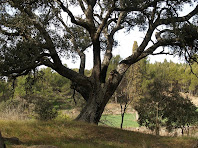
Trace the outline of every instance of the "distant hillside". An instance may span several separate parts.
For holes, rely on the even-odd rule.
[[[18,137],[24,144],[16,146],[7,142],[7,148],[25,148],[32,145],[53,145],[59,148],[119,148],[117,147],[128,148],[193,148],[193,146],[197,144],[197,140],[192,138],[186,138],[157,137],[152,135],[135,132],[127,131],[114,128],[91,125],[83,123],[76,122],[70,121],[61,121],[54,121],[47,122],[29,121],[0,121],[1,131],[4,137]]]

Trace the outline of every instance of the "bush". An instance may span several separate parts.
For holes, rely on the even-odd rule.
[[[54,108],[53,104],[49,102],[49,100],[42,98],[41,98],[37,100],[35,104],[35,108],[34,110],[37,115],[36,118],[40,120],[51,120],[57,117],[58,115],[58,111]]]

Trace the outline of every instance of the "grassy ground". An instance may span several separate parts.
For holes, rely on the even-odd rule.
[[[143,134],[141,133],[122,130],[115,128],[105,127],[87,124],[78,122],[62,120],[57,120],[48,122],[34,121],[0,121],[0,129],[4,137],[17,137],[24,143],[19,146],[12,145],[7,143],[9,148],[25,148],[30,145],[52,145],[56,146],[60,148],[119,148],[123,147],[132,148],[191,148],[196,143],[197,139],[183,138],[158,137],[151,135]]]
[[[101,118],[101,124],[100,122],[101,126],[103,124],[114,127],[118,127],[119,129],[121,122],[121,115],[103,115]],[[135,114],[125,114],[124,119],[123,129],[124,128],[133,127],[137,127],[139,126],[137,122],[135,120]]]

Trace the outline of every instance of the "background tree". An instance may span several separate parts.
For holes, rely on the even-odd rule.
[[[120,0],[101,1],[95,0],[90,1],[86,0],[65,1],[59,0],[37,0],[39,1],[31,0],[27,1],[21,0],[2,0],[0,4],[0,46],[1,50],[0,55],[0,74],[3,76],[10,76],[15,77],[27,74],[40,65],[44,65],[51,68],[62,76],[71,80],[75,90],[79,92],[86,102],[86,104],[77,118],[79,120],[94,123],[98,123],[103,112],[104,108],[116,89],[129,67],[143,58],[149,55],[156,54],[167,54],[171,53],[178,54],[185,56],[187,61],[191,58],[193,54],[197,53],[197,30],[195,29],[197,25],[196,19],[198,8],[196,2],[190,12],[183,17],[178,14],[182,9],[185,4],[193,4],[193,0],[137,0],[133,1],[127,0],[126,1]],[[122,29],[130,32],[135,26],[146,33],[136,52],[121,61],[116,68],[110,72],[108,79],[106,79],[108,66],[112,57],[112,52],[116,44],[114,37],[115,33]],[[93,52],[93,69],[90,77],[84,76],[85,62],[86,58],[84,52],[89,46]],[[70,69],[62,64],[61,57],[79,57],[81,61],[78,72]],[[168,52],[162,49],[160,52],[155,52],[157,48],[163,46],[174,47]],[[79,14],[74,14],[71,10],[75,7],[80,9]],[[104,59],[101,58],[101,51],[104,51]],[[151,38],[155,35],[155,39]]]
[[[115,95],[117,99],[116,102],[120,104],[121,114],[121,122],[120,126],[121,130],[123,128],[124,118],[126,111],[126,110],[131,103],[132,102],[132,98],[130,98],[128,93],[129,91],[129,85],[131,84],[130,81],[129,82],[125,76],[120,83],[116,91],[115,90],[115,94],[114,97]]]
[[[12,95],[13,94],[12,87],[12,83],[10,82],[6,82],[6,80],[4,79],[0,79],[0,102],[4,101],[4,102],[8,100]]]
[[[162,119],[164,106],[165,104],[165,100],[166,100],[169,87],[165,77],[165,73],[163,72],[163,68],[159,67],[158,66],[157,73],[154,74],[156,75],[151,75],[152,80],[150,80],[150,81],[145,92],[144,93],[143,98],[139,99],[140,100],[136,103],[135,108],[139,115],[138,123],[142,126],[143,125],[144,125],[150,129],[153,130],[155,130],[156,135],[159,135],[160,126],[164,126],[163,125]]]
[[[144,93],[144,97],[140,99],[135,106],[135,108],[137,111],[139,115],[138,123],[142,126],[145,126],[152,130],[155,130],[155,134],[159,136],[160,127],[166,127],[170,132],[172,129],[181,128],[182,130],[182,134],[185,127],[198,121],[197,116],[196,106],[187,98],[182,97],[179,93],[179,87],[177,81],[168,81],[169,75],[169,74],[164,67],[163,69],[163,64],[167,64],[167,62],[166,62],[155,68],[156,68],[156,73],[151,73],[150,77],[151,77],[149,84],[147,85],[147,89]]]
[[[74,107],[80,108],[82,104],[83,99],[78,99],[78,105],[75,106],[72,97],[72,91],[70,88],[70,84],[71,84],[69,80],[53,71],[50,68],[40,69],[40,70],[33,74],[31,73],[26,76],[22,76],[17,78],[14,82],[14,87],[15,88],[11,87],[13,81],[2,81],[7,91],[6,100],[1,100],[0,107],[1,114],[2,118],[6,118],[10,119],[12,115],[17,119],[25,119],[35,117],[41,120],[47,120],[56,117],[57,110],[70,109]],[[77,93],[76,98],[80,97]],[[0,89],[0,91],[4,91],[4,89]]]
[[[144,58],[132,65],[127,72],[125,76],[126,81],[127,83],[126,88],[127,86],[127,93],[128,97],[132,100],[133,103],[131,104],[133,105],[138,101],[142,94],[142,90],[143,80],[146,76],[146,72],[147,58]],[[138,48],[137,40],[136,42],[135,40],[133,45],[132,52],[133,53],[135,53]]]
[[[181,96],[176,93],[172,95],[172,98],[167,98],[170,100],[166,100],[167,102],[167,106],[170,108],[170,109],[167,108],[165,108],[164,115],[164,119],[166,119],[165,126],[169,132],[170,131],[173,129],[175,129],[180,128],[181,130],[182,135],[184,135],[184,130],[186,129],[188,130],[187,134],[189,134],[189,126],[196,125],[198,121],[198,116],[197,107],[193,104],[189,98],[185,98]]]
[[[145,62],[146,58],[139,61],[132,65],[126,73],[126,75],[124,76],[117,89],[115,92],[119,97],[119,101],[121,109],[121,128],[122,128],[124,120],[124,117],[127,107],[132,104],[134,107],[135,102],[137,102],[141,96],[142,90],[143,73],[145,66]],[[132,49],[132,53],[137,52],[135,51],[139,48],[138,47],[137,41],[134,41],[133,47]]]

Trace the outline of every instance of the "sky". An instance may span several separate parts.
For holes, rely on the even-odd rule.
[[[121,30],[115,34],[114,39],[118,41],[118,46],[114,49],[113,50],[113,56],[118,55],[120,55],[123,59],[131,55],[132,53],[132,49],[134,41],[138,41],[138,45],[140,45],[142,41],[144,36],[145,36],[145,32],[140,32],[137,27],[134,30],[129,33],[125,33],[123,32],[125,31]],[[156,55],[154,56],[149,56],[149,59],[151,63],[159,62],[163,62],[166,58],[168,62],[170,60],[176,63],[178,63],[185,62],[177,56],[165,55]],[[91,69],[93,66],[93,54],[91,49],[89,49],[89,50],[85,52],[86,56],[86,69]],[[65,62],[69,68],[79,68],[80,62],[79,60],[75,61],[75,64],[71,59],[69,60],[64,60],[64,64]],[[193,8],[188,5],[187,4],[182,12],[180,12],[180,16],[183,16],[189,13],[192,9]],[[103,54],[105,53],[101,53],[102,56],[101,56],[103,60]],[[157,50],[160,51],[160,48]],[[77,12],[76,10],[75,12]]]
[[[140,45],[142,40],[142,37],[144,37],[144,33],[137,31],[139,30],[135,30],[129,34],[126,35],[124,32],[119,32],[115,37],[118,41],[119,42],[119,46],[114,49],[113,52],[113,56],[120,55],[122,59],[123,59],[131,55],[132,53],[132,49],[134,41],[137,41],[138,43],[138,45]],[[170,60],[176,63],[180,63],[184,61],[177,56],[167,55],[156,55],[154,56],[149,56],[149,61],[152,63],[158,62],[162,62],[166,59],[167,61],[171,61]],[[92,50],[89,50],[85,52],[86,56],[86,69],[91,69],[93,66],[93,54]],[[79,60],[78,60],[74,62],[70,59],[71,60],[66,60],[65,63],[67,63],[68,67],[71,68],[79,68],[80,62]],[[100,54],[102,55],[101,57],[103,58],[104,51]],[[160,48],[157,50],[160,51]]]

